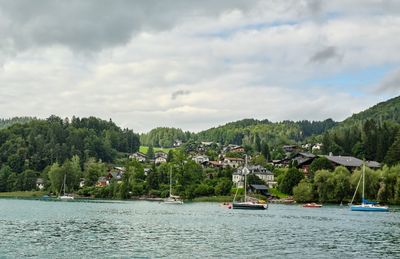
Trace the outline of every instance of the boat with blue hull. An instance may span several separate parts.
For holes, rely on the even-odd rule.
[[[375,202],[367,200],[364,196],[365,190],[365,163],[363,166],[362,174],[358,183],[350,205],[351,211],[375,212],[388,212],[389,210],[388,206],[382,206]],[[354,205],[352,204],[359,187],[361,181],[362,179],[362,197],[361,204],[359,205]]]

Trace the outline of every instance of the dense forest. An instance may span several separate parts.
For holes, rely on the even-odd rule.
[[[0,129],[6,128],[14,124],[20,123],[21,124],[26,123],[36,118],[28,117],[12,117],[14,118],[6,119],[0,119]]]
[[[142,145],[159,147],[173,147],[175,141],[178,140],[184,142],[188,141],[191,137],[192,133],[188,132],[184,132],[180,129],[164,127],[158,127],[145,134],[141,134],[140,137],[140,141]]]
[[[244,119],[239,121],[228,123],[224,125],[196,133],[184,132],[180,129],[170,128],[156,128],[145,134],[141,134],[140,140],[143,145],[151,145],[157,147],[172,147],[175,140],[179,140],[186,142],[190,140],[197,141],[211,141],[223,144],[232,144],[253,146],[257,145],[258,141],[266,143],[271,146],[275,146],[303,141],[307,137],[318,135],[338,124],[330,119],[323,121],[307,121],[307,120],[295,122],[291,121],[286,121],[274,123],[267,120]]]
[[[122,129],[117,126],[111,121],[104,121],[93,117],[85,118],[72,117],[71,121],[54,116],[52,116],[45,120],[34,119],[22,124],[14,124],[4,129],[0,130],[0,160],[1,166],[9,166],[13,172],[20,173],[28,169],[39,171],[56,162],[61,163],[75,155],[78,156],[82,164],[90,158],[101,160],[105,162],[112,162],[117,156],[119,152],[131,153],[137,151],[139,147],[139,137],[132,130]]]
[[[391,165],[397,163],[400,159],[400,97],[396,97],[385,102],[380,103],[362,112],[355,114],[327,131],[323,134],[315,138],[323,143],[323,153],[327,154],[331,152],[337,155],[351,155],[369,160],[375,160],[380,162],[384,162]]]

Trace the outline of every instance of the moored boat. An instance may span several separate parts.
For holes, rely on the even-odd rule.
[[[178,196],[172,195],[172,166],[170,169],[170,184],[169,197],[167,197],[164,201],[165,204],[183,204],[183,200]]]
[[[247,167],[247,157],[246,155],[246,160],[244,170],[243,168],[244,178],[244,201],[240,202],[235,201],[237,195],[238,189],[237,189],[231,208],[233,209],[237,209],[256,210],[264,210],[268,208],[268,204],[267,203],[258,201],[259,200],[249,201],[249,200],[247,196],[247,187],[246,189],[247,181],[247,175],[249,171]]]
[[[351,211],[356,211],[377,212],[388,212],[389,210],[388,206],[384,206],[380,205],[376,202],[370,201],[366,199],[365,199],[364,195],[365,191],[365,164],[364,162],[362,173],[351,202],[349,205],[350,205]],[[361,181],[362,179],[362,197],[361,204],[359,205],[354,205],[352,204],[354,200],[356,194]]]
[[[312,203],[306,203],[308,204],[304,204],[303,207],[306,208],[321,208],[322,206],[322,204]]]

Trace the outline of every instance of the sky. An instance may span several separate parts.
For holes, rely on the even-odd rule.
[[[176,127],[192,131],[198,131],[244,118],[268,119],[272,121],[293,120],[323,120],[329,118],[340,121],[379,102],[400,95],[400,0],[339,0],[335,1],[303,0],[165,0],[161,1],[149,0],[126,1],[118,0],[35,0],[0,0],[0,117],[29,116],[44,118],[54,114],[63,118],[95,116],[106,120],[111,119],[120,126],[130,128],[137,132],[145,132],[158,126]]]

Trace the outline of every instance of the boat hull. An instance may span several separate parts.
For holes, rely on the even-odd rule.
[[[304,204],[303,207],[306,208],[320,208],[323,206],[320,204]]]
[[[351,207],[351,211],[358,211],[375,212],[387,212],[389,211],[388,207],[380,206],[381,207],[373,206],[364,206],[358,205],[360,206],[354,205],[352,206]]]
[[[260,204],[246,203],[233,203],[232,205],[232,209],[237,209],[254,210],[264,210],[268,208],[268,205],[264,204]]]

